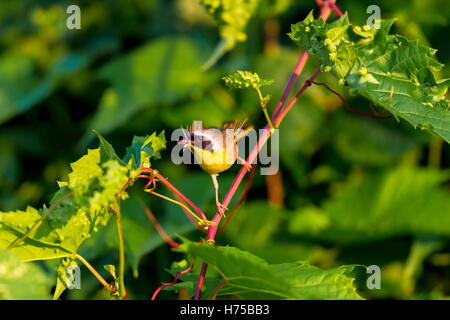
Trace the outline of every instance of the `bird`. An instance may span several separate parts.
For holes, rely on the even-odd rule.
[[[239,159],[248,171],[252,170],[252,166],[238,155],[238,146],[237,142],[250,132],[253,126],[245,126],[247,120],[241,121],[227,121],[223,122],[221,128],[213,127],[204,128],[200,121],[196,121],[189,127],[183,130],[184,139],[177,142],[183,145],[183,148],[189,148],[193,154],[201,168],[211,176],[215,192],[216,203],[217,209],[221,216],[225,217],[224,211],[229,209],[219,201],[219,184],[217,178],[220,173],[228,169]]]

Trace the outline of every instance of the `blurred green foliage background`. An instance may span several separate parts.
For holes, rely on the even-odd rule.
[[[47,203],[57,188],[56,181],[66,180],[70,163],[98,144],[92,129],[99,130],[122,156],[134,135],[144,135],[165,130],[168,141],[172,130],[201,119],[206,125],[220,126],[221,121],[246,118],[256,127],[263,127],[264,118],[254,91],[228,91],[220,78],[238,69],[251,70],[266,79],[274,79],[275,83],[266,89],[273,96],[268,109],[273,110],[300,52],[286,35],[291,24],[303,19],[311,9],[317,9],[315,1],[261,0],[245,29],[247,40],[237,44],[207,72],[200,70],[221,40],[217,26],[197,0],[49,1],[5,1],[0,2],[0,210],[24,209],[27,205],[38,206]],[[280,127],[280,173],[275,176],[256,176],[247,200],[228,227],[217,239],[216,243],[234,245],[258,255],[272,263],[306,260],[323,268],[347,264],[380,265],[382,272],[381,290],[367,290],[364,272],[357,278],[361,294],[366,298],[437,299],[450,297],[450,201],[448,192],[450,148],[441,139],[414,129],[404,121],[372,119],[345,111],[337,97],[320,86],[312,86],[302,98]],[[179,208],[143,193],[141,184],[133,186],[136,199],[125,202],[123,212],[128,268],[126,284],[132,298],[148,298],[158,285],[173,277],[165,270],[182,255],[170,251],[154,230],[137,199],[146,202],[167,230],[196,240],[203,235],[194,230]],[[395,32],[437,49],[437,58],[445,65],[441,77],[448,77],[450,69],[449,26],[450,7],[447,0],[382,1],[338,0],[339,8],[349,12],[351,21],[362,24],[367,18],[366,9],[369,4],[379,4],[383,18],[396,18]],[[170,160],[170,149],[174,142],[169,142],[167,152],[152,164],[197,204],[212,214],[214,206],[212,186],[208,175],[195,166],[174,165]],[[107,278],[103,266],[117,260],[115,229],[105,228],[83,245],[81,253]],[[102,298],[100,285],[84,268],[82,290],[69,290],[63,297],[69,299]],[[352,97],[329,75],[320,75],[318,79],[344,94],[353,108],[364,110],[369,104],[363,98]],[[81,30],[68,30],[66,9],[72,3],[81,7]],[[222,196],[237,170],[237,165],[220,176]],[[317,68],[317,61],[310,58],[302,80]],[[178,298],[175,293],[165,290],[160,297],[169,299]],[[44,263],[48,273],[55,272],[53,263]]]

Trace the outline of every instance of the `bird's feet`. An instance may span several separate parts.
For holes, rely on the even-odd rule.
[[[225,215],[225,211],[229,209],[218,201],[216,201],[217,210],[223,218],[227,217]]]

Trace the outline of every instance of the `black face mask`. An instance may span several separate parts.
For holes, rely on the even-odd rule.
[[[191,133],[191,141],[193,145],[200,147],[204,150],[211,152],[213,152],[214,151],[212,147],[212,141],[205,137],[201,135],[196,135],[193,133]]]

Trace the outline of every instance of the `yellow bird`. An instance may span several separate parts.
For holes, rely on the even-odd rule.
[[[235,121],[223,122],[221,129],[215,127],[203,128],[200,122],[195,122],[192,126],[188,128],[184,138],[178,142],[189,148],[193,153],[196,160],[202,169],[211,175],[215,191],[216,203],[219,214],[223,215],[227,207],[220,203],[218,192],[219,187],[217,179],[218,174],[228,169],[239,159],[247,170],[251,170],[251,165],[238,156],[238,147],[237,142],[247,134],[252,127],[247,127],[243,129],[246,121],[241,122]]]

